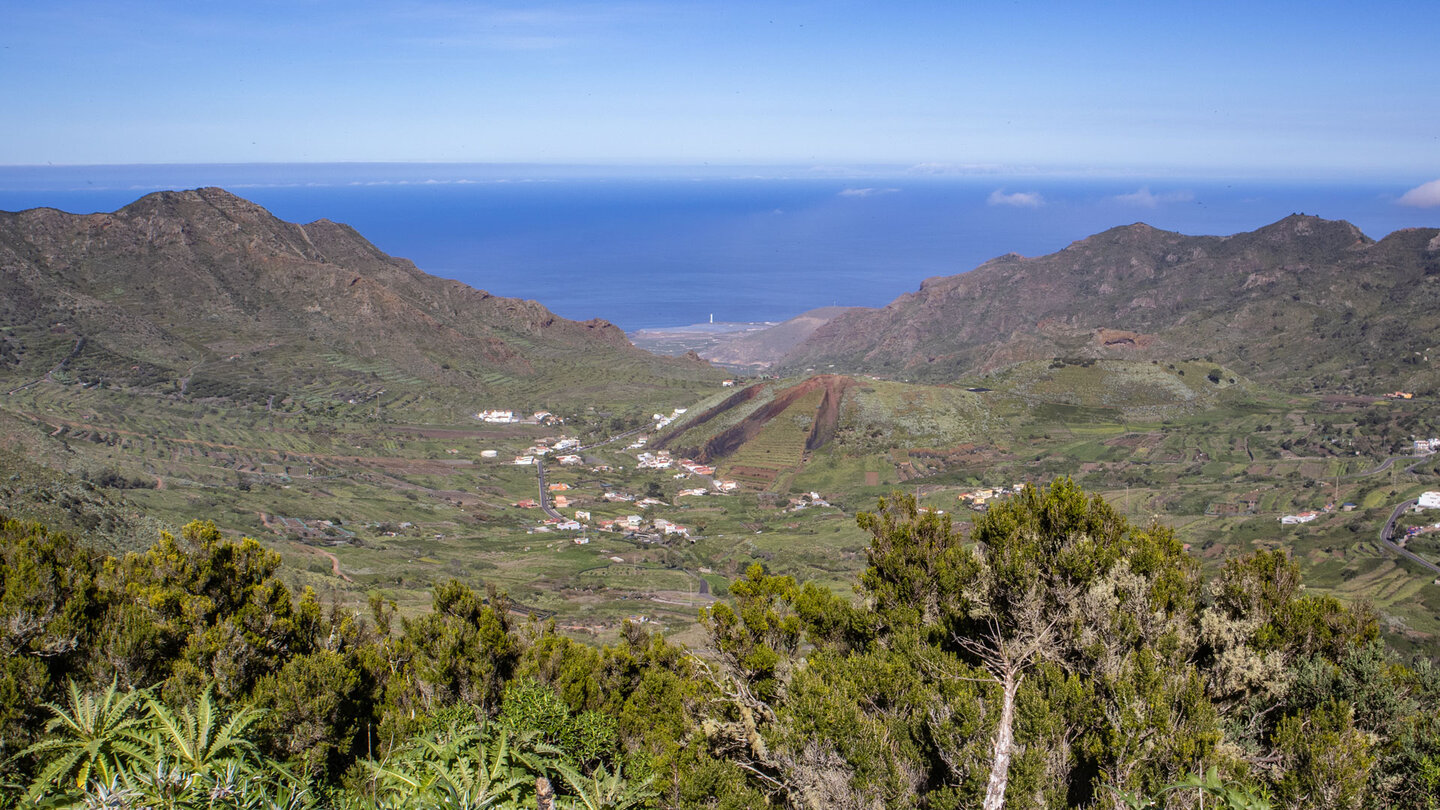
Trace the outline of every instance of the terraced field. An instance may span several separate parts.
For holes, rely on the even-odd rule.
[[[764,489],[772,486],[785,475],[799,470],[804,460],[807,440],[810,435],[816,415],[825,392],[818,388],[799,398],[780,414],[774,417],[727,459],[720,471],[724,475],[750,486]]]

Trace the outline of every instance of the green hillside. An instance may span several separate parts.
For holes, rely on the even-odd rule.
[[[1404,229],[1375,242],[1348,223],[1294,215],[1256,231],[1228,236],[1187,236],[1137,224],[1108,230],[1042,257],[1002,256],[964,274],[928,279],[918,291],[904,294],[884,308],[843,314],[823,325],[779,364],[787,372],[821,369],[941,382],[1022,362],[1067,358],[1202,361],[1290,389],[1380,393],[1397,389],[1436,391],[1436,285],[1440,280],[1440,230]]]

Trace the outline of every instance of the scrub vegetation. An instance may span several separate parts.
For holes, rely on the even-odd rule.
[[[1107,501],[1063,480],[996,505],[966,532],[900,494],[857,518],[869,542],[853,598],[754,566],[729,583],[729,599],[701,611],[702,642],[689,648],[627,622],[618,642],[598,648],[567,639],[550,623],[520,619],[508,597],[450,582],[433,588],[431,609],[405,617],[377,593],[362,613],[285,586],[279,557],[252,540],[229,541],[210,523],[194,522],[139,553],[109,557],[37,524],[6,519],[0,549],[0,733],[5,803],[13,806],[306,808],[449,807],[909,807],[1208,806],[1229,807],[1435,807],[1440,790],[1440,675],[1426,659],[1402,660],[1381,641],[1373,613],[1302,589],[1298,567],[1278,551],[1236,557],[1208,578],[1167,526],[1132,524]]]

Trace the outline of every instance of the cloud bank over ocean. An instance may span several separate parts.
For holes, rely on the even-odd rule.
[[[895,193],[901,190],[898,188],[881,188],[868,187],[864,188],[846,188],[837,193],[839,196],[861,198],[877,195]]]
[[[1038,192],[1021,192],[1007,193],[1002,189],[995,189],[987,199],[987,204],[991,206],[1007,206],[1027,208],[1037,208],[1043,206],[1045,202],[1043,196]]]
[[[1398,204],[1420,208],[1427,208],[1440,207],[1440,179],[1436,179],[1411,189],[1399,198]]]
[[[1134,192],[1117,195],[1113,199],[1119,203],[1147,208],[1156,208],[1165,203],[1190,202],[1194,200],[1194,193],[1186,190],[1180,190],[1155,194],[1147,186],[1141,188]]]

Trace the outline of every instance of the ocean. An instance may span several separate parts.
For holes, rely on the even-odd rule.
[[[1375,239],[1401,227],[1440,227],[1440,209],[1412,209],[1396,202],[1407,189],[1427,180],[1318,182],[984,174],[941,176],[875,170],[832,176],[810,170],[656,169],[412,164],[271,165],[245,166],[0,167],[0,211],[47,206],[78,213],[114,210],[155,189],[220,185],[265,207],[283,219],[305,223],[323,217],[349,224],[387,253],[413,260],[423,270],[501,295],[534,299],[568,319],[604,318],[630,331],[717,321],[780,321],[816,307],[835,305],[882,306],[932,276],[961,273],[1005,252],[1040,256],[1107,228],[1138,222],[1190,234],[1227,234],[1256,229],[1295,212],[1349,220]]]

